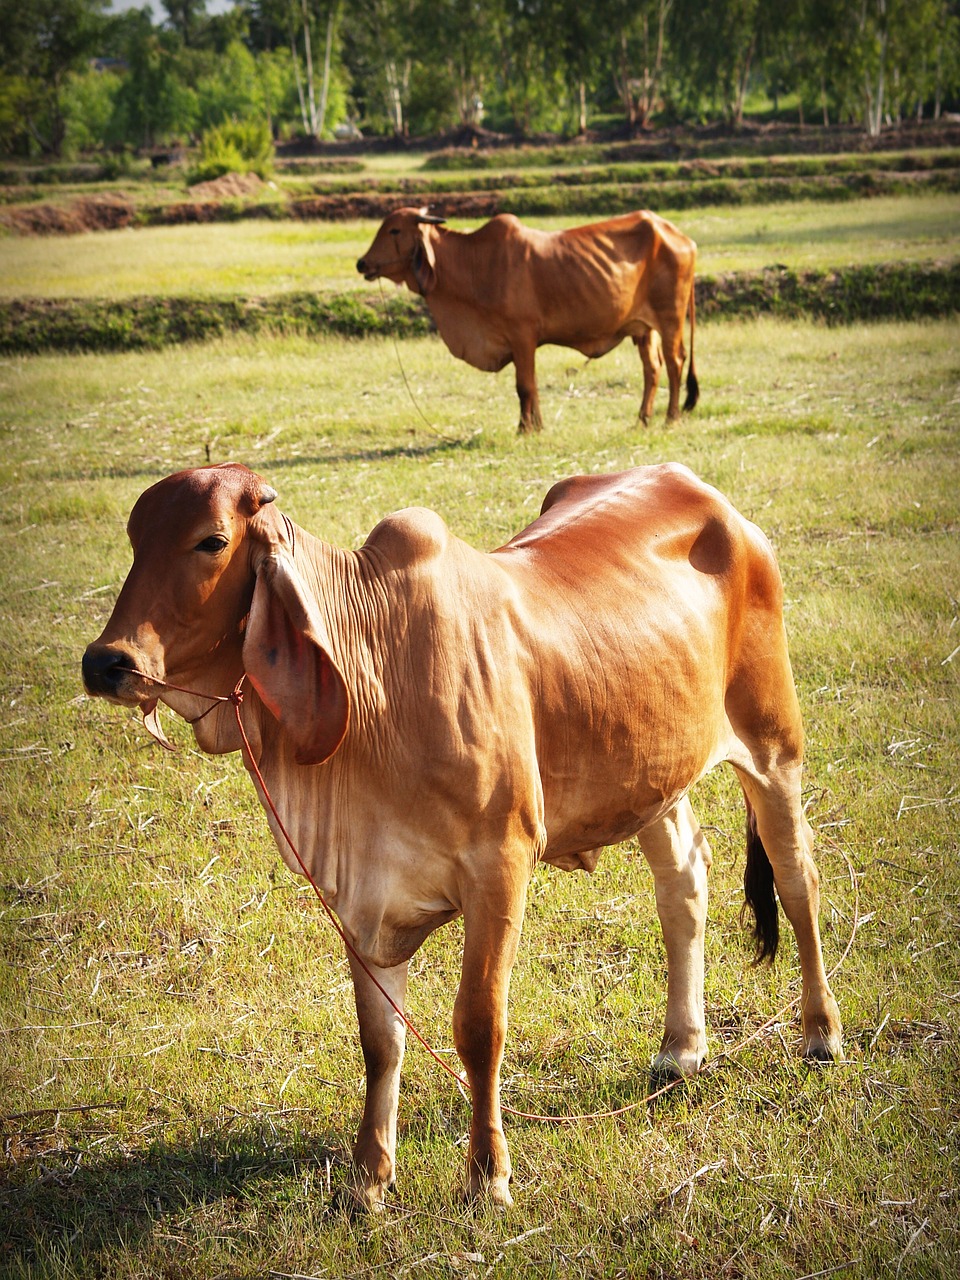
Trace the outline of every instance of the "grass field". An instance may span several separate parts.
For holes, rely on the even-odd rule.
[[[640,383],[634,352],[623,347],[585,368],[570,353],[547,348],[539,359],[546,432],[518,440],[512,376],[480,374],[453,360],[436,338],[411,341],[232,340],[144,355],[43,357],[0,362],[0,570],[0,741],[5,842],[0,878],[0,1087],[5,1160],[0,1185],[0,1275],[15,1277],[558,1276],[953,1278],[960,1258],[960,863],[957,836],[960,642],[959,357],[954,322],[839,329],[768,321],[697,326],[702,405],[676,428],[634,426]],[[533,517],[556,477],[667,459],[684,461],[721,488],[774,539],[786,581],[788,633],[808,732],[807,809],[818,834],[827,967],[853,945],[832,982],[844,1017],[848,1062],[813,1072],[797,1059],[797,967],[790,937],[774,971],[753,969],[741,924],[742,810],[732,776],[712,774],[693,795],[715,850],[708,942],[707,1013],[712,1065],[684,1094],[619,1119],[565,1126],[510,1123],[517,1207],[501,1217],[458,1201],[467,1105],[419,1049],[408,1051],[401,1105],[398,1190],[384,1216],[352,1223],[336,1207],[360,1106],[362,1069],[346,965],[309,892],[283,869],[237,759],[200,757],[183,727],[166,722],[181,751],[163,755],[133,716],[86,700],[79,684],[79,655],[105,622],[128,563],[123,526],[134,497],[161,474],[209,460],[243,460],[269,478],[291,518],[338,544],[355,547],[383,513],[414,502],[434,507],[470,542],[492,548]],[[512,993],[504,1101],[522,1108],[579,1114],[641,1098],[663,1018],[664,966],[650,879],[633,842],[607,852],[594,878],[537,871]],[[449,1051],[460,926],[434,936],[412,964],[411,1013],[437,1047]],[[108,238],[72,243],[79,289],[106,269],[82,259]],[[746,254],[770,210],[725,233]],[[217,229],[254,260],[248,229]],[[204,239],[181,268],[198,288]],[[137,288],[134,253],[114,278]],[[738,1043],[773,1016],[775,1024],[745,1050]],[[405,373],[427,420],[409,402]]]
[[[293,290],[342,290],[363,286],[354,265],[372,241],[377,222],[313,223],[251,221],[201,226],[145,228],[57,238],[0,237],[0,297],[70,297],[224,293],[269,294]],[[928,195],[831,204],[813,202],[742,209],[711,208],[675,214],[675,222],[698,242],[698,271],[703,274],[759,269],[778,263],[797,269],[840,267],[854,263],[956,261],[960,198],[954,195]],[[528,218],[531,224],[550,229],[591,219]],[[468,228],[478,224],[454,219],[451,225]]]

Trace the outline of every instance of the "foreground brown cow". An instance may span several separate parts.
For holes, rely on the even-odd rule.
[[[667,420],[679,418],[681,377],[685,357],[683,326],[688,311],[692,330],[685,410],[694,408],[699,392],[693,361],[695,243],[665,219],[646,211],[556,233],[526,228],[513,215],[499,215],[469,235],[443,227],[444,220],[410,207],[388,215],[356,269],[370,281],[382,276],[423,295],[443,340],[453,354],[480,370],[496,372],[513,361],[521,412],[520,432],[543,428],[535,371],[535,349],[547,343],[574,348],[589,357],[602,356],[629,336],[637,345],[643,367],[644,389],[639,416],[646,425],[651,415],[662,361],[666,362],[670,393]]]
[[[414,507],[382,520],[357,553],[335,549],[297,527],[273,505],[276,493],[242,465],[179,472],[148,489],[135,504],[128,527],[135,558],[109,623],[83,657],[88,692],[146,710],[159,698],[192,724],[200,748],[215,754],[241,749],[233,708],[182,690],[229,694],[245,670],[254,688],[242,703],[243,724],[280,816],[359,954],[402,1006],[409,958],[434,929],[457,916],[465,917],[462,976],[454,1008],[454,1039],[473,1093],[467,1191],[509,1204],[510,1161],[501,1124],[499,1089],[509,979],[521,931],[527,886],[538,862],[592,871],[601,847],[636,835],[653,872],[668,965],[665,1032],[653,1065],[657,1071],[692,1076],[704,1060],[703,949],[710,850],[686,795],[692,784],[721,760],[734,764],[746,796],[748,819],[746,882],[760,956],[773,956],[779,943],[775,887],[797,936],[802,977],[803,1052],[820,1060],[841,1056],[840,1018],[824,972],[818,930],[818,879],[800,797],[802,730],[782,625],[780,578],[768,542],[720,494],[677,465],[565,480],[548,493],[540,518],[500,549],[484,555],[461,541],[432,512]],[[403,1024],[351,956],[368,1091],[355,1151],[361,1201],[376,1207],[393,1180]],[[281,855],[297,869],[271,815]]]

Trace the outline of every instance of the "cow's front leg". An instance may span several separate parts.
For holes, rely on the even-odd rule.
[[[704,1011],[704,938],[707,909],[707,878],[712,859],[708,843],[696,819],[686,796],[669,815],[640,832],[639,842],[655,877],[656,902],[666,948],[668,981],[665,1029],[660,1049],[652,1063],[654,1077],[692,1076],[698,1071],[707,1053]]]
[[[363,1115],[354,1149],[354,1163],[357,1177],[356,1200],[360,1208],[377,1211],[382,1207],[385,1191],[392,1187],[395,1176],[395,1160],[400,1076],[405,1044],[405,1024],[351,953],[349,959],[352,975],[366,1075],[366,1090]],[[367,966],[400,1009],[404,1007],[408,965],[404,963],[390,969]]]
[[[657,331],[650,329],[642,336],[634,339],[642,365],[644,380],[643,396],[640,411],[640,420],[644,426],[648,425],[653,413],[656,394],[663,361],[659,335]]]
[[[542,430],[543,424],[540,407],[535,365],[535,356],[536,348],[533,343],[516,343],[512,349],[512,353],[516,376],[516,386],[520,404],[519,434],[525,434]]]
[[[461,980],[454,1008],[454,1032],[456,1048],[463,1063],[471,1091],[472,1111],[467,1167],[466,1194],[471,1200],[486,1192],[492,1203],[508,1208],[513,1202],[510,1194],[511,1164],[502,1125],[500,1094],[500,1075],[506,1032],[509,982],[521,932],[527,882],[510,882],[502,872],[500,876],[479,877],[464,898],[464,950]]]

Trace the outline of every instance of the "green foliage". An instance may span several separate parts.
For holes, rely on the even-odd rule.
[[[244,173],[252,172],[265,179],[272,173],[275,150],[268,126],[264,120],[249,119],[229,121],[206,130],[200,140],[196,161],[190,176],[191,183],[210,180],[231,172]]]
[[[66,123],[63,152],[68,157],[96,150],[119,141],[116,130],[117,110],[116,106],[122,82],[121,77],[112,71],[87,70],[70,74],[65,83],[63,107]]]
[[[0,66],[3,78],[12,77],[17,81],[16,102],[22,117],[22,129],[12,133],[8,128],[0,136],[23,152],[38,149],[58,156],[63,148],[67,126],[64,109],[63,93],[66,80],[71,72],[80,70],[96,51],[104,26],[102,11],[107,0],[0,0]]]
[[[270,298],[168,296],[107,301],[67,299],[0,300],[0,355],[20,355],[59,350],[115,351],[152,349],[183,342],[203,340],[233,332],[299,332],[364,337],[388,334],[409,338],[429,332],[433,325],[421,299],[395,291],[386,296],[350,294],[287,293]],[[826,272],[778,269],[697,279],[697,315],[716,318],[771,315],[787,318],[818,317],[832,324],[942,317],[960,314],[960,263],[946,268],[908,263],[844,268]]]
[[[112,144],[152,147],[232,119],[265,118],[275,138],[296,131],[328,137],[345,118],[360,119],[366,132],[410,136],[476,125],[528,134],[544,130],[568,137],[594,126],[639,128],[653,122],[716,119],[738,126],[747,111],[788,103],[802,115],[857,122],[874,135],[884,123],[934,114],[956,102],[960,83],[960,21],[955,0],[731,0],[710,7],[697,0],[599,0],[588,8],[572,0],[499,0],[487,5],[464,0],[362,0],[346,6],[334,0],[238,0],[226,14],[206,15],[197,0],[171,0],[169,20],[157,25],[147,8],[104,16],[105,0],[0,0],[0,149],[22,155]],[[102,54],[116,59],[120,81],[113,112],[104,111],[104,93],[67,81]]]
[[[355,338],[389,334],[410,337],[427,334],[433,326],[421,300],[397,293],[384,300],[374,295],[343,294],[287,293],[272,298],[212,297],[136,297],[118,301],[29,299],[0,302],[0,355],[35,354],[45,351],[114,351],[153,350],[178,343],[207,340],[235,332],[333,334]]]

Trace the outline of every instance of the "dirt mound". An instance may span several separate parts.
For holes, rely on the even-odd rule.
[[[249,195],[258,192],[265,184],[259,176],[253,173],[242,174],[230,173],[219,178],[195,184],[189,188],[189,194],[197,201],[220,200]]]
[[[9,208],[0,212],[0,222],[20,235],[57,235],[124,228],[133,223],[136,211],[133,202],[121,193],[105,193],[81,197],[64,204],[52,204],[40,203]]]
[[[362,194],[311,197],[292,201],[289,206],[290,215],[300,219],[344,220],[381,218],[398,208],[427,203],[432,211],[442,216],[451,216],[477,218],[493,216],[500,211],[501,197],[497,191],[472,193],[447,193],[425,196],[385,193],[366,196]]]

